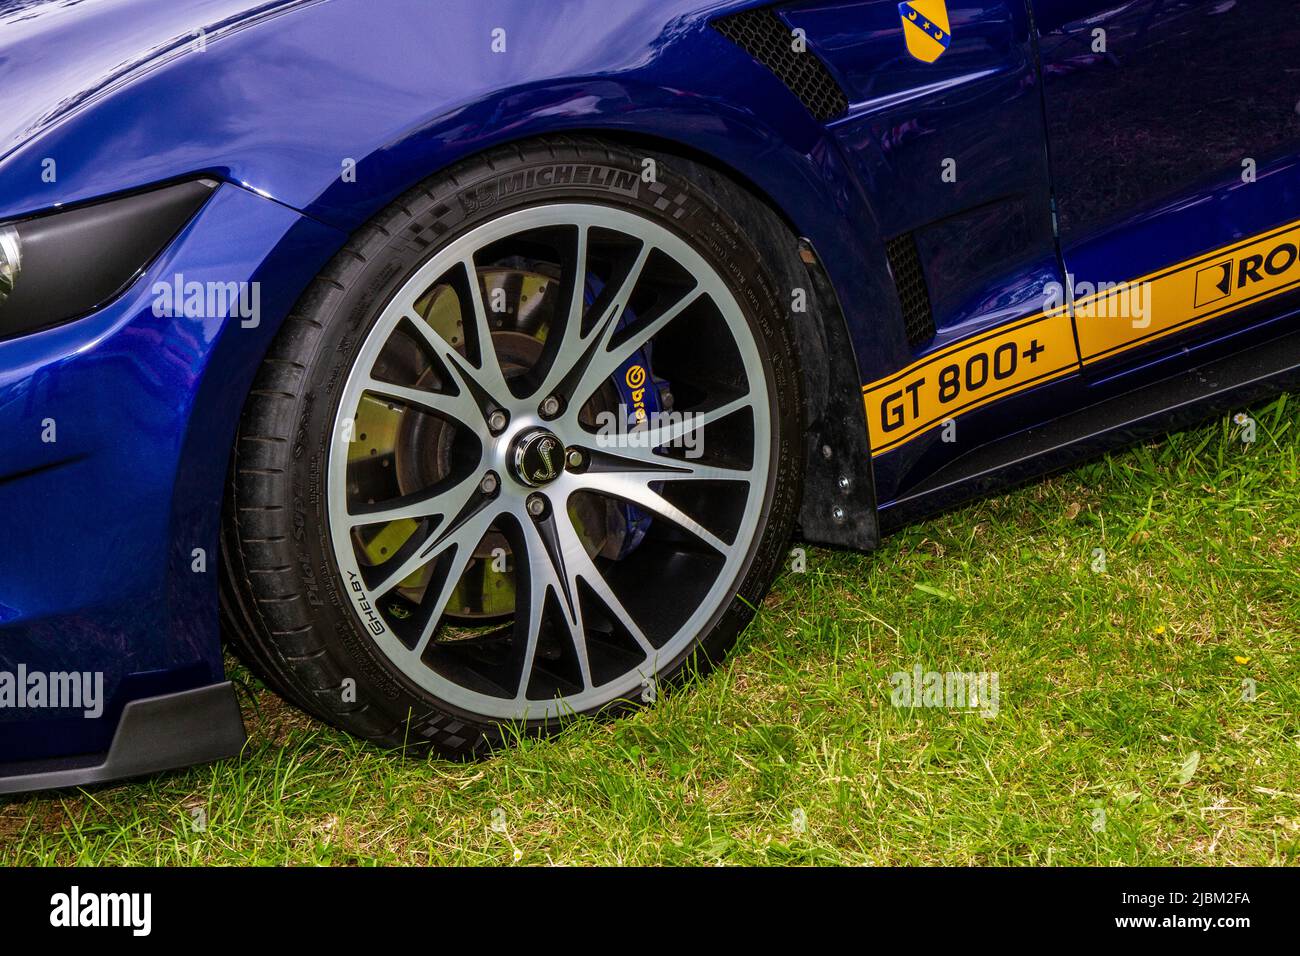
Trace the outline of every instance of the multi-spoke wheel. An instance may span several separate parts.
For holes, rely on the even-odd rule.
[[[446,753],[477,752],[503,722],[545,729],[567,714],[595,712],[619,702],[647,701],[692,658],[707,666],[731,645],[773,577],[798,501],[798,373],[777,290],[733,216],[775,223],[767,212],[715,204],[755,205],[740,189],[690,163],[661,157],[659,182],[644,181],[642,157],[567,141],[480,159],[405,197],[352,240],[286,324],[249,400],[238,443],[226,523],[227,617],[243,655],[283,692],[326,719],[385,742],[430,740]]]

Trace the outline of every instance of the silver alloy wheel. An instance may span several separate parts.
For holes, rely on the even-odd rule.
[[[759,530],[772,462],[769,383],[753,332],[730,289],[713,267],[683,239],[649,219],[613,207],[577,203],[539,206],[503,216],[460,237],[432,257],[397,291],[361,344],[339,400],[327,479],[331,542],[352,607],[380,650],[409,680],[440,700],[483,718],[532,720],[591,710],[621,698],[638,697],[656,671],[679,658],[732,600]],[[718,572],[676,632],[652,640],[606,578],[611,560],[595,556],[572,517],[575,495],[617,500],[671,526],[684,547],[709,553]],[[656,340],[678,317],[689,320],[700,307],[721,319],[744,375],[698,407],[631,433],[596,434],[581,411],[634,353]],[[519,396],[519,383],[500,364],[480,278],[485,265],[475,257],[502,241],[548,228],[576,229],[576,253],[565,316],[549,363]],[[518,555],[517,603],[509,634],[522,663],[514,693],[484,690],[483,684],[431,666],[425,658],[446,624],[444,610],[485,535],[507,524],[513,528]],[[349,451],[361,402],[368,399],[431,414],[477,438],[476,462],[426,494],[360,506],[349,494]],[[454,394],[377,379],[376,363],[399,328],[416,331],[454,384]],[[595,679],[588,657],[586,615],[592,601],[634,641],[643,660],[617,676]],[[558,626],[568,633],[581,677],[580,689],[541,700],[528,696],[542,636]],[[593,230],[623,238],[635,254],[597,309],[589,307],[583,296]],[[382,603],[395,586],[434,565],[427,599],[432,610],[413,643],[397,637]],[[691,280],[673,302],[628,323],[628,306],[652,257],[670,262]],[[361,527],[396,521],[421,522],[427,533],[381,567],[367,566],[354,533]],[[657,451],[714,430],[738,433],[747,448],[747,467],[706,463]],[[442,336],[416,307],[435,286],[459,275],[469,300],[461,309],[465,335]],[[693,483],[724,488],[735,518],[726,529],[670,499],[669,488]],[[680,598],[665,592],[656,598],[669,603]]]

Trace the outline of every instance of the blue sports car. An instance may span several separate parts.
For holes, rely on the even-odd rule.
[[[234,690],[223,674],[222,641],[296,707],[381,746],[480,756],[517,733],[547,734],[572,714],[611,714],[648,703],[682,674],[719,662],[752,616],[796,538],[819,545],[870,550],[884,532],[964,500],[1297,385],[1300,372],[1300,4],[1274,0],[0,0],[0,793],[87,784],[237,755],[245,738]]]

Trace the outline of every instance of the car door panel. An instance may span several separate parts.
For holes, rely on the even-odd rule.
[[[1284,0],[1031,0],[1042,60],[1044,101],[1062,255],[1074,294],[1075,320],[1085,376],[1094,380],[1144,366],[1155,357],[1286,312],[1295,305],[1300,273],[1293,224],[1300,223],[1300,177],[1295,158],[1300,147],[1300,71],[1300,5]]]

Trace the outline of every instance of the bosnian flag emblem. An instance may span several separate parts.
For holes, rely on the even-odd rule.
[[[931,63],[938,59],[948,48],[951,40],[948,15],[945,0],[909,0],[898,4],[907,48],[911,55],[924,62]]]

